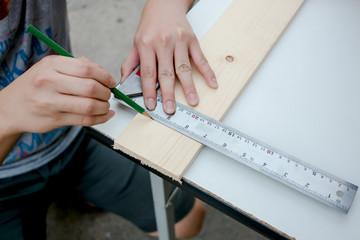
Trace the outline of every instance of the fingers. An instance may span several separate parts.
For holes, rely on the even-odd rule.
[[[109,111],[110,105],[107,101],[101,101],[96,99],[69,95],[66,97],[62,96],[58,96],[58,99],[54,98],[53,101],[57,102],[61,101],[60,105],[53,104],[56,106],[56,109],[52,109],[54,121],[62,126],[67,125],[71,125],[90,126],[108,121],[112,117],[115,115],[114,111],[110,110]]]
[[[110,87],[115,87],[116,82],[110,74],[99,65],[92,62],[85,57],[75,58],[77,59],[57,56],[55,58],[47,60],[51,62],[56,73],[52,74],[58,94],[53,96],[52,112],[54,113],[54,116],[60,119],[61,126],[66,125],[75,125],[90,126],[96,124],[102,123],[108,120],[114,115],[113,111],[109,110],[110,106],[108,101],[111,95]]]
[[[58,118],[60,123],[64,123],[61,125],[67,126],[71,125],[84,126],[92,126],[98,124],[100,124],[106,122],[114,116],[115,112],[111,110],[106,113],[107,114],[99,115],[91,115],[71,114],[62,115]]]
[[[146,107],[150,110],[154,110],[156,106],[156,72],[157,74],[156,67],[156,61],[155,52],[152,50],[148,48],[144,47],[140,47],[139,49],[140,57],[140,64],[141,66],[140,71],[143,94],[143,95],[145,102]]]
[[[137,49],[134,47],[133,47],[129,55],[121,67],[121,78],[120,83],[123,83],[126,79],[132,72],[140,63],[140,58]]]
[[[122,68],[123,76],[127,77],[134,68],[140,57],[141,78],[145,103],[149,110],[153,110],[156,103],[155,99],[156,95],[155,88],[157,78],[159,82],[163,99],[163,107],[165,112],[171,114],[175,111],[175,100],[174,93],[175,75],[179,78],[188,103],[193,106],[198,104],[199,98],[192,79],[191,72],[190,57],[193,58],[195,64],[203,75],[207,84],[215,89],[217,85],[215,76],[202,52],[185,14],[188,9],[188,1],[156,1],[150,2],[145,5],[137,31],[134,40],[134,47]]]
[[[217,88],[218,86],[215,75],[201,49],[198,41],[196,40],[197,41],[192,41],[192,42],[189,49],[190,53],[190,55],[194,63],[197,67],[202,75],[204,76],[205,80],[208,85],[209,86],[213,88]]]
[[[93,79],[105,86],[109,88],[115,87],[116,83],[115,79],[105,70],[99,65],[92,62],[84,57],[77,58],[73,58],[58,56],[51,57],[47,57],[48,61],[53,61],[53,66],[57,72],[66,75],[82,78],[88,78]]]
[[[93,79],[73,77],[74,76],[65,76],[60,74],[56,76],[58,79],[57,89],[56,90],[60,93],[70,95],[80,96],[85,97],[92,98],[104,101],[108,101],[111,96],[111,92],[109,88],[103,85],[97,81]]]
[[[61,100],[61,104],[55,105],[57,109],[54,109],[55,111],[65,113],[73,113],[83,115],[101,115],[106,114],[109,110],[110,106],[109,102],[105,101],[101,101],[96,99],[76,96],[62,96],[57,99],[55,97],[54,101],[60,102]]]
[[[189,58],[190,54],[195,64],[204,77],[206,82],[210,87],[214,88],[218,87],[215,75],[201,50],[196,38],[192,48],[185,42],[180,41],[175,47],[163,46],[156,49],[156,55],[154,50],[144,47],[140,48],[141,78],[145,103],[148,109],[152,111],[155,107],[156,101],[156,91],[155,87],[156,83],[156,78],[158,78],[162,95],[164,111],[169,114],[173,114],[176,108],[175,103],[174,91],[175,81],[175,72],[180,81],[188,103],[193,106],[198,105],[199,99],[192,77],[191,66]],[[158,65],[156,70],[156,61]]]
[[[181,44],[175,47],[175,58],[174,56],[175,63],[175,70],[179,80],[180,81],[185,95],[188,103],[193,106],[197,105],[199,101],[197,92],[195,88],[192,76],[190,60],[189,61],[188,50],[187,45],[183,44]]]
[[[215,75],[201,50],[196,38],[194,38],[189,45],[189,41],[179,41],[175,44],[164,41],[155,48],[151,48],[144,45],[138,45],[141,69],[141,78],[145,103],[149,110],[153,110],[156,105],[156,79],[158,79],[163,99],[163,108],[166,113],[171,114],[175,113],[175,99],[174,94],[175,78],[175,74],[179,79],[188,103],[193,106],[197,105],[199,103],[199,99],[192,77],[190,58],[191,57],[201,73],[203,75],[206,82],[210,87],[215,88],[218,86]],[[134,58],[133,63],[135,63],[136,58],[132,56],[127,64],[130,66],[131,59]]]
[[[163,107],[164,111],[168,114],[173,114],[175,111],[175,100],[174,93],[175,81],[175,77],[173,63],[173,52],[172,48],[167,48],[169,47],[164,46],[164,48],[159,50],[158,57],[158,76],[162,97]]]

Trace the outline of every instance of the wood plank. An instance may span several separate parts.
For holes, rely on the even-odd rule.
[[[216,75],[219,83],[219,88],[215,90],[208,87],[199,72],[193,67],[193,78],[200,98],[200,102],[196,109],[201,112],[218,120],[223,118],[244,87],[261,63],[302,4],[304,0],[235,0],[200,41],[201,47]],[[138,114],[115,141],[114,147],[140,160],[145,164],[180,182],[182,177],[202,148],[201,144],[181,134],[143,116]],[[177,101],[186,104],[186,100],[180,85],[177,83],[175,91]]]

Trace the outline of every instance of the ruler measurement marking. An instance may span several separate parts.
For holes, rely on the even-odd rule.
[[[230,127],[216,120],[210,118],[196,111],[181,104],[176,103],[176,114],[169,116],[164,113],[161,106],[153,111],[148,111],[151,117],[163,124],[203,144],[260,172],[293,188],[322,202],[338,209],[345,213],[349,211],[352,202],[358,187],[310,165],[296,158],[277,150]],[[132,99],[144,106],[143,97]],[[160,94],[156,101],[162,102]]]

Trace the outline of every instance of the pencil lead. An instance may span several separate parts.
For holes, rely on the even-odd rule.
[[[145,111],[141,114],[143,115],[150,118],[151,119],[153,118]]]

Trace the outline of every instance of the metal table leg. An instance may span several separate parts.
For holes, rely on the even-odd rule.
[[[171,205],[172,196],[177,193],[172,194],[173,192],[173,188],[172,184],[164,180],[160,177],[150,172],[150,176],[155,212],[157,227],[159,236],[159,240],[175,240],[174,223],[174,211],[172,203]]]

